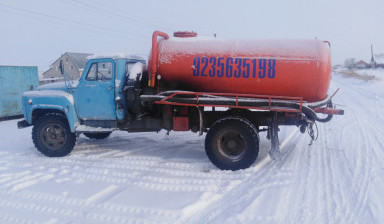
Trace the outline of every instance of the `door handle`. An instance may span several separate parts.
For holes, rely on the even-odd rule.
[[[108,91],[113,89],[113,87],[111,86],[106,90]]]

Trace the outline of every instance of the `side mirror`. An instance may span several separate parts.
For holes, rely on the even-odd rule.
[[[60,60],[59,70],[60,70],[61,75],[64,75],[64,65],[62,60]]]

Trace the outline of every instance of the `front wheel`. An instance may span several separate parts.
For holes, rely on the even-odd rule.
[[[32,132],[32,138],[35,146],[40,152],[49,157],[61,157],[66,155],[70,153],[73,149],[75,145],[76,141],[76,135],[71,132],[67,121],[64,116],[57,114],[47,114],[39,118],[35,123]]]
[[[210,129],[206,137],[205,144],[206,153],[211,162],[217,167],[224,170],[236,170],[248,168],[252,165],[258,156],[259,148],[259,138],[256,129],[252,123],[245,119],[240,117],[227,117],[229,118],[224,118],[214,123]]]

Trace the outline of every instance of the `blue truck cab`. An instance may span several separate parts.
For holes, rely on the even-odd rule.
[[[146,62],[143,58],[135,56],[116,55],[114,56],[91,56],[88,60],[79,81],[67,80],[65,82],[48,84],[41,86],[34,91],[25,92],[22,97],[22,106],[25,120],[18,122],[18,127],[21,128],[33,125],[32,135],[33,141],[37,149],[47,156],[63,156],[71,152],[76,142],[76,137],[80,132],[91,138],[106,138],[113,130],[120,129],[126,129],[127,126],[133,129],[138,126],[131,122],[140,112],[140,106],[137,99],[139,88],[146,84]],[[141,129],[143,129],[143,125],[139,125]]]

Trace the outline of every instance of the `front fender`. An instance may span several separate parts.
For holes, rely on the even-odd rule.
[[[76,111],[74,107],[74,100],[72,95],[64,91],[52,90],[43,90],[41,91],[30,91],[23,94],[22,100],[24,116],[26,120],[29,124],[33,124],[33,117],[34,111],[39,110],[47,110],[60,111],[64,113],[68,121],[71,132],[75,131],[76,127],[79,123]]]

